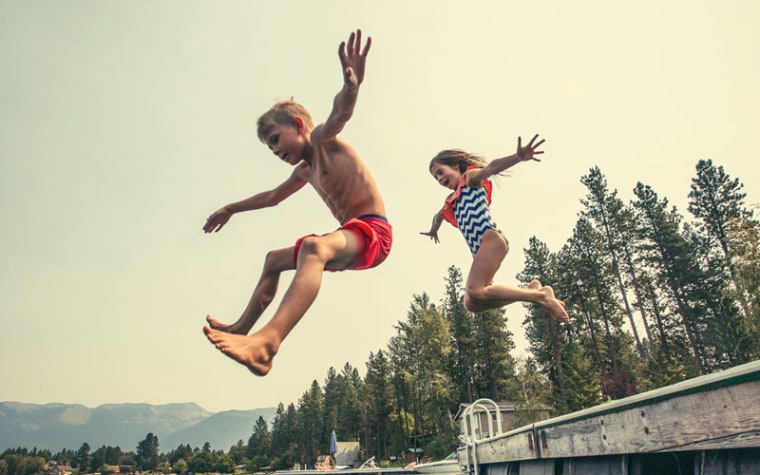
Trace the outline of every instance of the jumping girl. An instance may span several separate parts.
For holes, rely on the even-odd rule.
[[[459,228],[470,248],[473,260],[467,280],[464,301],[465,308],[475,313],[504,306],[517,301],[539,304],[557,321],[565,324],[569,319],[564,303],[556,298],[551,287],[542,285],[538,280],[532,280],[524,289],[491,283],[509,249],[508,241],[493,221],[490,214],[491,192],[492,186],[490,178],[523,161],[541,161],[534,156],[545,153],[536,149],[545,142],[536,134],[524,148],[518,136],[517,153],[488,162],[481,157],[461,150],[444,150],[432,159],[429,166],[429,171],[439,184],[453,191],[446,200],[442,209],[434,216],[430,230],[421,234],[428,236],[435,242],[439,242],[438,231],[444,219]]]

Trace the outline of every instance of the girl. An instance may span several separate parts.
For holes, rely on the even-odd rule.
[[[464,304],[468,311],[480,312],[499,307],[518,301],[534,303],[543,307],[556,320],[565,324],[569,319],[564,303],[556,298],[552,288],[534,280],[524,288],[517,288],[491,283],[508,251],[508,241],[492,220],[489,209],[492,185],[489,177],[499,174],[520,162],[530,160],[541,161],[534,156],[545,153],[536,149],[545,142],[536,134],[524,148],[519,137],[516,154],[486,162],[482,157],[459,150],[444,150],[432,159],[429,166],[430,173],[441,185],[454,191],[448,197],[442,209],[434,216],[430,231],[421,233],[439,243],[438,230],[444,219],[459,228],[468,244],[474,258],[466,283]]]

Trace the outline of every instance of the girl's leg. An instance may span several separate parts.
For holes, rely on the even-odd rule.
[[[267,307],[275,297],[278,287],[280,275],[283,271],[295,269],[294,255],[294,246],[269,252],[266,257],[262,273],[246,308],[237,321],[231,324],[224,324],[208,314],[207,321],[210,327],[222,331],[243,335],[247,334]]]
[[[535,303],[545,308],[555,320],[562,322],[568,321],[568,316],[562,303],[554,297],[553,290],[549,286],[540,287],[533,282],[524,288],[519,288],[496,284],[492,284],[492,280],[508,251],[508,244],[502,235],[495,231],[488,231],[484,236],[482,245],[475,257],[468,276],[466,285],[465,306],[470,311],[478,312],[501,307],[516,301]]]

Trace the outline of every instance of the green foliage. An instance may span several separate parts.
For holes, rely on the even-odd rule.
[[[148,433],[145,439],[139,442],[136,452],[136,462],[138,467],[143,470],[153,470],[158,466],[159,458],[159,442],[158,437],[152,433]]]
[[[55,454],[26,449],[8,450],[0,456],[0,475],[37,475],[49,460],[75,467],[81,474],[109,465],[135,462],[140,469],[152,470],[160,466],[178,473],[232,472],[236,465],[245,464],[251,471],[289,469],[298,464],[312,468],[317,456],[327,454],[330,432],[335,430],[340,441],[359,441],[364,459],[374,456],[384,465],[391,456],[402,457],[408,447],[424,448],[425,456],[444,457],[456,446],[458,427],[453,417],[461,404],[484,398],[513,402],[516,425],[522,425],[599,404],[604,401],[663,386],[760,357],[760,265],[760,223],[744,202],[743,185],[708,160],[698,162],[689,197],[690,222],[649,186],[638,182],[633,189],[634,199],[626,205],[608,185],[600,169],[594,166],[580,181],[589,189],[571,235],[557,253],[533,236],[524,252],[524,268],[517,276],[523,286],[535,281],[552,286],[571,316],[568,325],[558,324],[539,306],[523,304],[476,314],[464,309],[463,273],[453,265],[447,271],[442,301],[435,305],[426,293],[414,295],[405,318],[399,320],[387,347],[369,353],[364,378],[348,361],[340,370],[329,368],[321,386],[315,379],[296,404],[279,405],[270,426],[262,417],[256,421],[246,444],[241,440],[227,452],[213,452],[207,442],[201,450],[184,444],[164,455],[158,454],[158,438],[150,432],[133,453],[104,446],[92,452],[89,444]],[[508,328],[507,311],[523,310],[529,352],[516,362],[512,332]]]

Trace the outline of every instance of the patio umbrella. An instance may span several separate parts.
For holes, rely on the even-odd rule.
[[[330,444],[329,453],[333,456],[333,460],[335,458],[335,454],[338,452],[337,445],[337,440],[335,431],[334,430],[331,432],[330,439]]]

